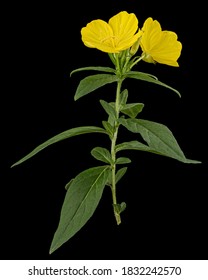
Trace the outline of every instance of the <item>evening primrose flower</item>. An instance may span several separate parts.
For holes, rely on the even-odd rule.
[[[130,13],[130,14],[125,11],[122,11],[116,15],[111,18],[108,23],[100,19],[94,20],[87,24],[87,26],[81,29],[82,40],[85,45],[90,48],[95,48],[107,53],[118,53],[131,47],[138,39],[141,35],[141,31],[138,31],[138,20],[134,13]]]
[[[142,56],[144,61],[152,63],[156,62],[164,64],[171,66],[179,66],[177,60],[181,53],[182,45],[177,39],[177,34],[173,32],[169,31],[162,31],[161,27],[159,22],[149,17],[145,22],[142,29],[143,32],[140,44],[143,52]]]

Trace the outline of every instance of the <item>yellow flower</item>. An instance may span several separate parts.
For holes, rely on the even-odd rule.
[[[111,53],[117,53],[121,51],[125,50],[129,48],[137,41],[141,34],[141,32],[136,33],[138,29],[138,20],[134,13],[129,14],[125,10],[116,15],[111,18],[108,23],[100,19],[94,20],[87,24],[87,26],[81,29],[82,40],[84,44],[88,47],[92,48],[96,48],[104,52]]]
[[[140,44],[143,52],[144,57],[143,60],[152,63],[157,62],[168,65],[173,66],[179,66],[177,60],[181,53],[182,45],[177,39],[177,34],[173,32],[169,31],[162,31],[161,27],[159,22],[149,17],[145,22],[142,29],[143,33]]]

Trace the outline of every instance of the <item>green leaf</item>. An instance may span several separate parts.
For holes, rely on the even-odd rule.
[[[102,166],[100,167],[94,167],[86,170],[77,175],[68,190],[65,197],[61,212],[59,224],[57,229],[54,235],[50,249],[50,254],[56,250],[73,236],[83,227],[93,214],[100,200],[109,175],[109,167]]]
[[[158,79],[155,75],[148,73],[144,72],[140,72],[139,70],[139,74],[143,75],[147,76],[146,75],[156,80],[158,80]],[[126,74],[131,73],[136,73],[134,72],[138,73],[138,71],[131,71]]]
[[[127,170],[127,167],[122,167],[124,168],[119,169],[116,174],[115,179],[115,180],[116,185],[125,174]],[[107,184],[108,186],[112,186],[112,175],[113,174],[109,173],[109,176]]]
[[[126,105],[128,97],[128,90],[126,89],[122,91],[120,95],[120,108],[121,108],[125,105]]]
[[[106,101],[102,100],[101,99],[101,104],[108,115],[108,119],[107,123],[109,123],[112,128],[113,133],[114,133],[115,127],[115,122],[117,119],[115,108],[115,102],[113,102],[107,103]]]
[[[81,80],[78,86],[74,97],[75,101],[82,97],[99,88],[107,84],[112,83],[118,81],[118,77],[116,75],[106,74],[95,74],[97,75],[92,75],[85,78]]]
[[[131,71],[126,74],[127,79],[128,78],[132,78],[141,80],[156,84],[160,85],[161,86],[165,87],[177,93],[180,98],[181,96],[178,90],[177,90],[162,82],[161,82],[158,80],[152,77],[148,74],[141,72],[135,71]]]
[[[151,152],[156,152],[154,151],[148,146],[138,141],[131,141],[129,142],[124,142],[120,144],[116,145],[116,152],[118,152],[124,150],[137,150]]]
[[[121,108],[121,112],[127,115],[132,118],[134,118],[143,110],[144,104],[142,103],[132,103],[124,105],[122,109]]]
[[[118,152],[124,150],[135,150],[148,152],[161,155],[166,156],[166,154],[164,154],[160,151],[159,153],[158,150],[153,150],[155,149],[151,148],[148,146],[138,141],[131,141],[129,142],[124,142],[120,144],[119,143],[116,147],[116,152]]]
[[[125,174],[127,170],[127,167],[122,167],[124,168],[119,169],[116,174],[116,181],[115,179],[116,183],[116,185]]]
[[[118,152],[124,150],[136,150],[148,152],[161,155],[163,156],[167,156],[167,154],[162,152],[161,150],[155,149],[152,147],[150,147],[138,141],[132,141],[128,142],[124,142],[116,146],[116,152]],[[201,163],[198,161],[186,159],[182,158],[180,161],[187,163]],[[180,160],[177,158],[176,158],[176,159]],[[169,155],[168,157],[170,157]]]
[[[103,126],[109,135],[110,139],[112,139],[114,132],[114,128],[110,123],[106,121],[102,121]]]
[[[70,74],[70,76],[75,73],[82,71],[90,71],[90,70],[103,72],[114,73],[115,73],[115,69],[108,67],[94,66],[90,66],[88,67],[84,67],[73,70]]]
[[[91,152],[92,156],[96,159],[103,162],[107,163],[112,164],[112,160],[110,152],[105,148],[99,147],[95,147],[97,148],[93,148],[93,150]]]
[[[129,158],[125,157],[119,157],[121,158],[117,158],[116,163],[117,164],[124,164],[131,163],[131,160]]]
[[[126,208],[126,204],[127,203],[123,202],[121,203],[120,204],[120,213],[122,213]]]
[[[126,204],[127,203],[123,202],[120,204],[113,204],[114,210],[117,212],[115,213],[121,214],[126,208]]]
[[[65,189],[68,190],[74,180],[74,178],[72,179],[65,185]]]
[[[114,107],[109,103],[103,100],[100,100],[100,102],[103,108],[109,116],[111,118],[114,120],[116,119],[116,112]]]
[[[171,131],[164,125],[157,123],[145,120],[139,119],[120,119],[120,123],[126,127],[126,128],[132,132],[136,133],[140,133],[143,138],[147,143],[151,151],[155,151],[154,152],[180,161],[186,163],[200,163],[199,161],[187,159],[182,151],[179,146]]]
[[[49,146],[55,143],[68,138],[79,135],[89,133],[103,133],[107,134],[106,130],[103,129],[103,128],[92,126],[82,126],[84,127],[79,127],[70,129],[63,132],[49,139],[37,147],[24,157],[12,165],[11,167],[13,167],[27,160],[32,157],[36,154],[44,149]]]

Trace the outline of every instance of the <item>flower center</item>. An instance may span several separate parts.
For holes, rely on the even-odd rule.
[[[110,36],[109,36],[105,38],[104,37],[101,41],[101,43],[103,43],[112,47],[116,47],[116,38],[117,40],[116,36],[112,35]]]

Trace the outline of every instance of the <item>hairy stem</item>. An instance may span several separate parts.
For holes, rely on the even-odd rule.
[[[112,169],[112,187],[111,185],[113,203],[114,215],[118,226],[121,222],[120,213],[119,214],[117,205],[116,188],[116,150],[115,150],[117,138],[118,136],[118,131],[119,125],[118,121],[120,108],[120,93],[121,89],[122,79],[120,79],[117,83],[116,97],[115,108],[116,114],[115,129],[114,134],[112,138],[111,147],[111,155],[113,163],[111,167]]]

